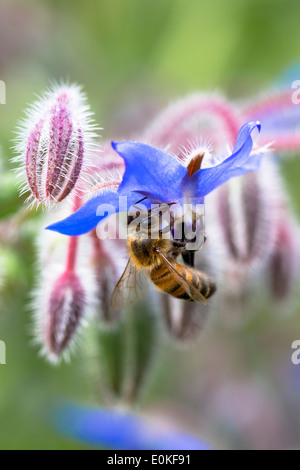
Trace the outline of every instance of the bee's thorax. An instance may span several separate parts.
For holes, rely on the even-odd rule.
[[[143,236],[138,233],[135,233],[128,238],[128,248],[131,261],[135,265],[136,269],[151,269],[161,264],[161,261],[157,253],[157,249],[161,251],[167,257],[172,249],[172,245],[170,240],[160,239],[152,240]]]

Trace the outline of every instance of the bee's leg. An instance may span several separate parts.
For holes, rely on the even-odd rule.
[[[173,247],[178,248],[185,248],[186,244],[186,243],[180,240],[173,240],[172,243]]]
[[[184,251],[183,253],[182,251],[182,256],[184,263],[192,267],[194,267],[195,252],[191,251]]]

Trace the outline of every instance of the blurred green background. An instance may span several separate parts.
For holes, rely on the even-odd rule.
[[[25,106],[53,80],[67,79],[84,85],[97,120],[104,127],[103,138],[126,136],[139,131],[158,109],[173,98],[195,90],[221,90],[231,98],[243,98],[260,93],[288,68],[299,60],[300,42],[299,26],[300,4],[297,0],[211,0],[207,2],[195,0],[69,0],[0,0],[0,79],[5,81],[7,88],[7,104],[0,106],[0,146],[4,170],[9,170],[13,132]],[[269,446],[292,447],[300,444],[300,427],[297,415],[293,411],[298,405],[300,374],[290,366],[291,342],[300,336],[300,321],[295,314],[283,318],[262,308],[243,327],[232,329],[222,322],[204,332],[199,345],[190,351],[176,351],[162,358],[162,372],[144,405],[155,407],[156,402],[180,402],[180,411],[191,424],[191,429],[200,431],[217,447],[248,448]],[[57,435],[47,423],[49,410],[59,400],[87,400],[92,397],[88,382],[82,379],[83,367],[76,355],[71,364],[54,368],[38,357],[37,349],[31,345],[31,313],[27,307],[33,283],[35,257],[33,241],[39,218],[23,227],[21,241],[12,247],[0,246],[8,274],[0,308],[0,339],[7,343],[7,366],[0,366],[0,449],[62,449],[83,448]],[[2,219],[14,213],[22,204],[14,187],[15,176],[4,171],[0,180],[0,211]],[[300,162],[294,157],[283,164],[283,170],[295,209],[300,215]],[[207,402],[208,390],[225,389],[215,402]],[[229,416],[223,411],[227,407]]]

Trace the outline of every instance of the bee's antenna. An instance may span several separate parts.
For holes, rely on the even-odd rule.
[[[146,196],[134,204],[138,204],[142,202],[147,199],[149,198]]]
[[[139,209],[140,208],[136,206],[145,200],[149,198],[146,196],[140,200],[133,205],[132,207],[137,208],[135,209]]]

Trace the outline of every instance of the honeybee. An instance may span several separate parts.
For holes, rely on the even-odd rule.
[[[118,309],[130,306],[144,297],[149,285],[147,278],[151,281],[157,289],[178,299],[182,299],[188,301],[194,301],[203,304],[207,304],[207,299],[214,294],[216,290],[216,286],[213,280],[204,273],[197,270],[176,260],[181,254],[184,260],[193,260],[193,252],[188,256],[186,249],[186,244],[184,240],[177,240],[162,237],[164,230],[160,229],[155,239],[151,238],[153,225],[158,224],[158,217],[155,217],[150,210],[148,216],[141,224],[139,228],[133,231],[129,235],[127,241],[129,256],[129,260],[124,272],[116,286],[112,295],[111,305],[114,309]]]

